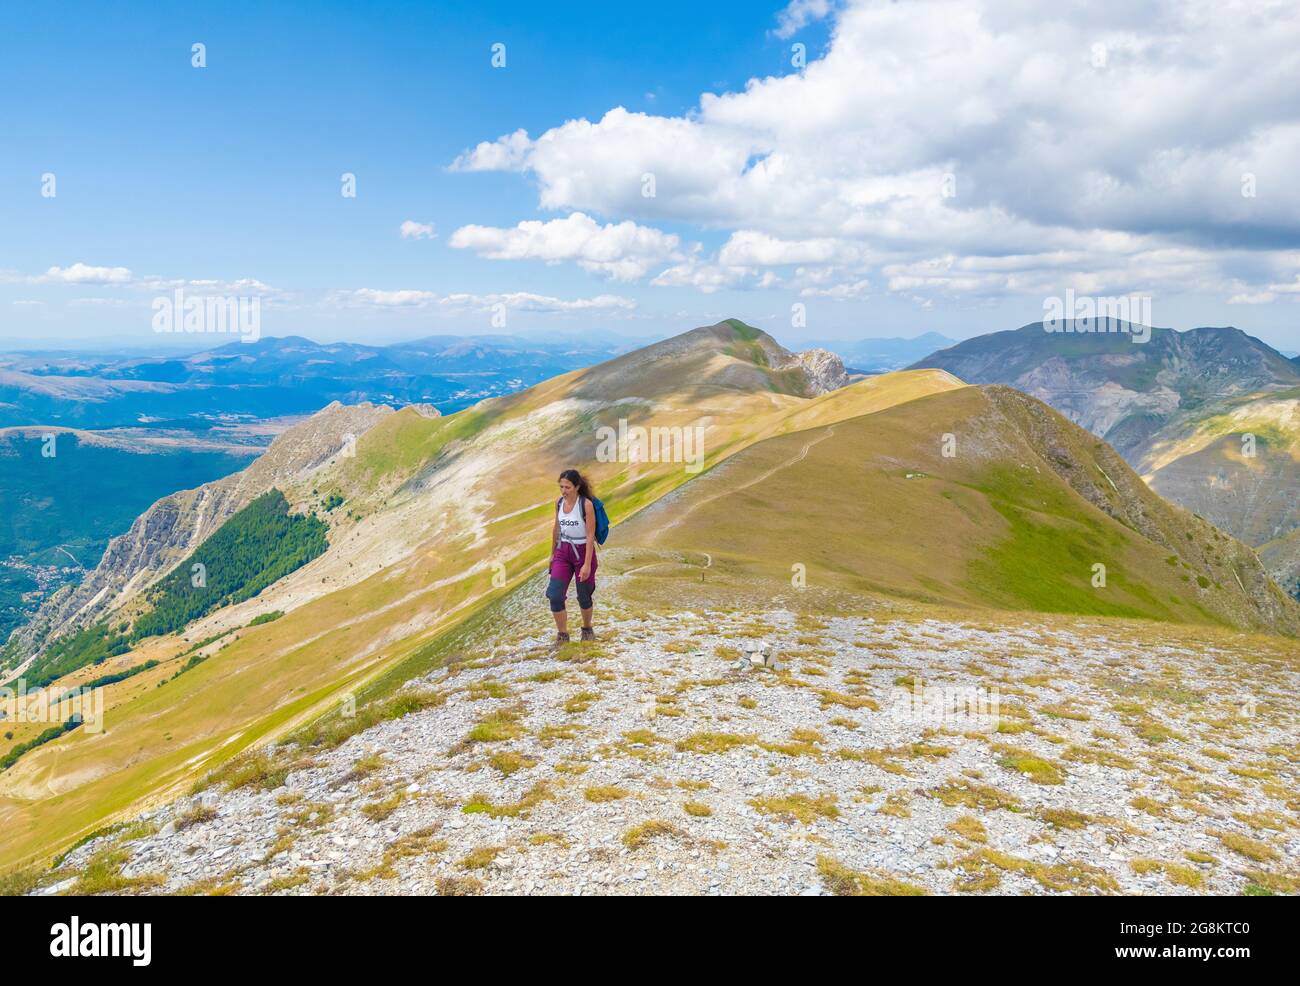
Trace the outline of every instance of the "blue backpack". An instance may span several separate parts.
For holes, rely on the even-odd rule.
[[[603,503],[599,498],[590,498],[592,504],[596,522],[595,540],[598,545],[604,544],[608,536],[610,523]],[[556,501],[558,509],[563,498]],[[585,516],[585,507],[583,510]]]

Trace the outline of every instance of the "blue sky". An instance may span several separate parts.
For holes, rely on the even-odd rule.
[[[1241,59],[1283,63],[1223,92],[1237,65],[1223,25],[1169,23],[1191,4],[1136,3],[1109,21],[1082,4],[1064,3],[1050,23],[1035,23],[1021,5],[939,1],[900,5],[797,0],[792,4],[278,4],[62,4],[0,11],[0,81],[10,95],[0,113],[0,339],[149,338],[152,300],[175,290],[260,296],[263,334],[385,341],[443,332],[592,333],[654,338],[735,314],[788,340],[944,333],[959,338],[1040,319],[1045,297],[1065,292],[1150,295],[1157,325],[1235,324],[1285,349],[1299,349],[1300,195],[1281,181],[1300,121],[1293,91],[1294,13],[1243,36]],[[1213,31],[1229,55],[1201,56],[1194,30]],[[1260,186],[1250,198],[1237,190],[1247,168]],[[342,174],[356,175],[356,198],[340,195]],[[191,66],[193,43],[206,45],[206,68]],[[505,68],[492,67],[493,44],[505,44]],[[793,44],[805,45],[806,66],[792,65]],[[54,175],[56,195],[42,196],[43,175]],[[656,195],[644,195],[645,174],[655,175]],[[1218,97],[1190,106],[1198,89]]]

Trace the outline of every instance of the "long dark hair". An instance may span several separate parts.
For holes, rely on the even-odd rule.
[[[563,471],[559,474],[559,479],[567,480],[575,486],[579,496],[589,500],[594,498],[594,494],[590,483],[578,470],[570,468]]]

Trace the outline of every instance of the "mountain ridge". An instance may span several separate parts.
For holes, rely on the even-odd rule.
[[[820,428],[771,439],[738,453],[711,473],[661,499],[620,529],[619,543],[641,549],[635,564],[644,567],[660,551],[708,552],[715,568],[734,555],[744,571],[788,581],[790,563],[804,564],[809,585],[817,577],[850,591],[892,594],[940,605],[991,605],[1001,608],[1202,622],[1300,635],[1300,607],[1272,583],[1253,551],[1188,512],[1161,500],[1113,450],[1033,397],[994,384],[943,392]],[[801,502],[781,532],[755,521],[779,502]],[[813,495],[801,495],[801,475],[838,478],[834,488],[808,483]],[[1090,586],[1096,563],[1104,564],[1109,587]],[[822,545],[816,531],[837,528],[835,540]],[[785,570],[773,572],[771,552],[785,558]],[[750,557],[768,560],[751,568]],[[942,454],[950,439],[953,456]]]
[[[1007,384],[1047,402],[1072,420],[1110,442],[1155,490],[1259,549],[1300,526],[1295,504],[1300,495],[1300,368],[1264,343],[1234,327],[1176,330],[1153,328],[1148,343],[1136,343],[1133,332],[1047,332],[1041,322],[969,340],[914,364],[946,368],[971,384]],[[1295,573],[1300,562],[1287,543],[1268,552],[1270,569],[1294,593],[1300,593]]]

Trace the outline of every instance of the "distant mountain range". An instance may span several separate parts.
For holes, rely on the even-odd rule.
[[[1192,510],[1256,548],[1277,580],[1295,595],[1300,588],[1300,364],[1234,327],[1205,327],[1182,331],[1152,327],[1149,342],[1138,343],[1132,326],[1119,322],[1111,333],[1075,331],[1076,323],[1066,323],[1064,331],[1046,331],[1042,322],[974,338],[914,363],[915,367],[941,368],[972,384],[1006,384],[1039,398],[1114,446],[1158,493]]]
[[[839,355],[851,371],[867,373],[882,373],[901,369],[928,355],[956,344],[956,341],[936,332],[928,332],[912,338],[893,337],[889,338],[869,338],[857,340],[815,340],[810,342],[809,346],[827,349]]]
[[[199,434],[220,424],[311,414],[334,401],[349,404],[368,402],[398,407],[412,403],[432,404],[446,414],[485,398],[515,391],[575,368],[595,364],[634,347],[622,339],[552,342],[501,335],[439,336],[382,346],[340,342],[323,344],[298,336],[264,338],[252,343],[235,342],[192,354],[142,356],[136,353],[107,353],[100,350],[0,352],[0,426],[47,424],[94,430],[145,426],[180,428]],[[873,374],[898,369],[955,342],[933,331],[914,338],[814,341],[808,346],[836,352],[852,370]]]
[[[0,353],[0,426],[39,423],[98,429],[164,422],[197,430],[221,420],[262,419],[313,413],[330,403],[433,404],[446,413],[484,398],[517,390],[579,366],[589,365],[630,348],[621,341],[547,343],[507,336],[438,336],[385,346],[344,343],[321,344],[302,337],[267,337],[252,343],[235,342],[192,355],[152,357],[65,353]]]

